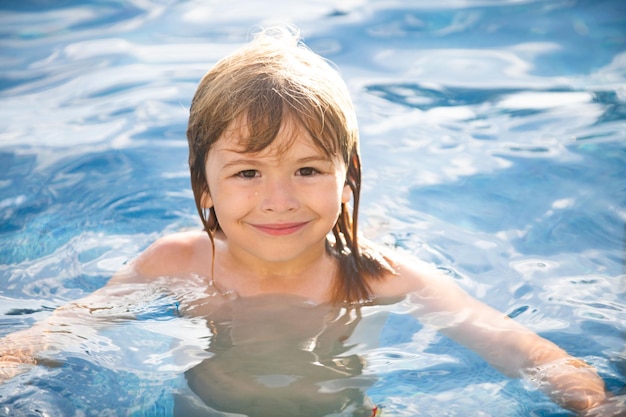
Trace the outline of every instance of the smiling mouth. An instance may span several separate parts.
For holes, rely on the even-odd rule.
[[[292,223],[270,224],[253,224],[252,226],[263,233],[274,236],[280,236],[289,235],[295,233],[303,228],[309,222],[300,222],[296,223]]]

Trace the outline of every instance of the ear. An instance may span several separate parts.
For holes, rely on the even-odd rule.
[[[214,206],[212,199],[208,190],[208,189],[202,192],[201,202],[203,209],[208,209]]]
[[[346,183],[343,188],[342,193],[342,200],[341,198],[342,203],[348,203],[351,199],[352,195],[352,191],[349,185]]]

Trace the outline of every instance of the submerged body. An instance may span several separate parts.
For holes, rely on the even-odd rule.
[[[206,415],[209,409],[254,416],[324,416],[339,412],[345,415],[371,417],[375,406],[367,398],[365,392],[374,381],[373,377],[361,374],[365,365],[361,357],[352,351],[354,342],[348,342],[360,319],[359,308],[347,309],[327,305],[316,305],[298,297],[269,295],[247,298],[234,298],[206,317],[212,336],[208,352],[213,355],[184,373],[192,395],[176,397],[175,416]],[[203,404],[199,404],[193,398],[200,398]]]

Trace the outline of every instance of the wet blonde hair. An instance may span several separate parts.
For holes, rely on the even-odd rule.
[[[192,100],[187,132],[191,183],[197,209],[202,222],[214,245],[213,237],[220,226],[213,207],[203,208],[203,201],[209,192],[205,168],[208,151],[235,119],[244,118],[248,132],[247,138],[242,138],[243,152],[257,152],[263,150],[273,142],[284,120],[289,117],[307,130],[316,145],[330,157],[339,156],[347,168],[346,182],[353,194],[352,214],[346,203],[342,203],[341,212],[333,228],[334,242],[327,244],[328,251],[339,259],[340,271],[335,283],[333,302],[360,302],[372,298],[368,280],[383,276],[388,269],[385,263],[361,250],[358,242],[357,224],[361,177],[357,121],[347,87],[338,73],[322,58],[310,50],[301,42],[298,32],[292,28],[271,28],[257,33],[253,41],[221,60],[203,77]]]

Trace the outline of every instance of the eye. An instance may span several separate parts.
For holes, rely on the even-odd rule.
[[[250,179],[254,178],[258,176],[258,171],[256,170],[244,170],[239,172],[235,175],[238,177],[246,179]]]
[[[320,173],[320,171],[314,168],[310,167],[304,167],[299,169],[298,169],[297,173],[301,176],[312,176]]]

